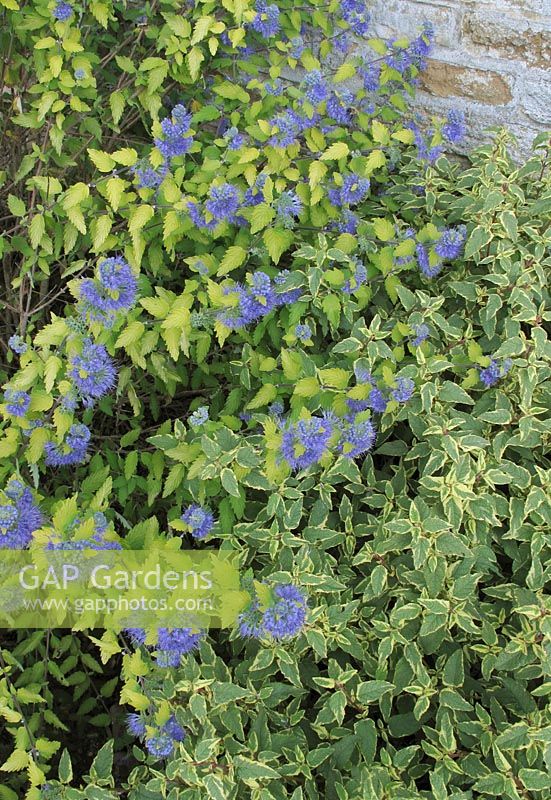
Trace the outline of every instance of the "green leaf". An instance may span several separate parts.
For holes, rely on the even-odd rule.
[[[332,160],[338,160],[345,157],[350,153],[348,145],[344,142],[336,142],[329,147],[321,156],[321,161]]]
[[[73,773],[70,755],[67,749],[65,748],[61,756],[58,769],[58,774],[60,782],[66,784],[70,783],[73,777]]]
[[[9,194],[7,200],[8,207],[10,211],[13,215],[17,217],[21,217],[25,215],[27,211],[25,204],[22,200],[14,195]]]
[[[341,308],[339,298],[335,295],[331,294],[324,297],[322,304],[323,310],[327,317],[333,328],[338,328],[340,319]]]
[[[373,223],[375,234],[380,241],[388,241],[392,240],[395,236],[395,230],[394,226],[392,222],[386,219],[376,219]]]
[[[108,740],[100,749],[94,759],[90,769],[90,774],[93,780],[105,780],[111,776],[113,765],[113,740]]]
[[[221,481],[222,485],[231,496],[240,497],[239,486],[235,474],[232,470],[228,468],[224,468],[221,472]]]
[[[87,152],[91,160],[98,170],[102,172],[111,172],[115,167],[115,162],[111,156],[103,151],[88,148]]]
[[[29,229],[31,244],[36,251],[39,247],[45,232],[45,220],[43,214],[37,214],[32,217]]]
[[[263,239],[269,254],[272,260],[275,264],[278,264],[282,254],[289,248],[293,241],[294,238],[293,231],[275,228],[276,229],[270,228],[265,231],[263,235]]]
[[[236,245],[232,245],[227,250],[223,258],[217,271],[217,275],[222,276],[227,274],[243,264],[247,257],[247,252],[243,247]]]
[[[476,226],[473,230],[466,243],[464,255],[465,259],[471,259],[480,252],[480,250],[490,242],[492,237],[490,233],[480,226]]]
[[[261,203],[254,208],[251,217],[251,233],[253,234],[265,228],[275,217],[275,212],[272,207],[265,203]]]
[[[271,384],[264,384],[259,390],[253,399],[247,404],[246,408],[252,410],[266,405],[272,402],[277,396],[277,389],[275,385]]]
[[[380,680],[372,680],[360,683],[357,689],[356,694],[357,699],[360,704],[365,705],[380,700],[386,692],[392,691],[396,688],[395,685],[389,682]]]

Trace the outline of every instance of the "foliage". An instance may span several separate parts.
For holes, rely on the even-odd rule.
[[[551,258],[549,143],[541,136],[533,156],[519,168],[510,161],[503,131],[474,153],[467,170],[441,156],[444,143],[463,134],[458,115],[423,131],[407,103],[433,37],[427,25],[414,42],[370,39],[355,50],[368,25],[364,3],[214,0],[75,4],[4,0],[0,46],[7,56],[2,75],[2,210],[4,399],[0,440],[1,532],[35,534],[31,547],[88,540],[134,548],[213,545],[238,552],[251,602],[228,607],[233,626],[164,650],[182,657],[162,661],[144,632],[5,632],[2,636],[0,692],[2,778],[0,799],[170,800],[420,798],[466,800],[479,797],[544,798],[550,785],[549,652],[549,443],[550,355],[546,274]],[[24,518],[11,479],[29,486],[44,518]]]

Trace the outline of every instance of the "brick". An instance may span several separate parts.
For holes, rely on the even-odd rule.
[[[512,100],[512,94],[507,78],[493,71],[460,66],[441,61],[429,59],[426,70],[421,74],[421,85],[424,90],[438,97],[463,97],[493,106],[505,105]]]
[[[483,48],[486,53],[499,58],[519,60],[529,65],[544,68],[551,66],[551,23],[547,25],[529,21],[525,18],[520,17],[506,16],[502,13],[473,12],[465,15],[462,28],[467,44],[473,45],[477,48]]]

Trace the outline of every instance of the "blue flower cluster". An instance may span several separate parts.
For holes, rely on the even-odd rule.
[[[318,463],[329,451],[329,444],[334,432],[332,421],[328,414],[320,418],[315,416],[295,422],[283,422],[280,456],[288,463],[291,468],[296,470],[305,469],[312,465]]]
[[[424,244],[418,242],[416,245],[416,256],[421,272],[427,277],[432,278],[438,275],[441,271],[443,267],[441,259],[449,261],[453,261],[459,257],[463,251],[466,239],[466,228],[463,224],[455,228],[450,228],[443,231],[439,240],[434,245],[431,250]]]
[[[60,444],[50,441],[45,444],[45,462],[47,466],[52,466],[56,467],[79,464],[83,462],[86,456],[91,435],[89,428],[82,423],[73,423],[69,430]]]
[[[98,266],[96,279],[88,278],[81,281],[79,287],[80,313],[88,316],[90,320],[99,322],[108,327],[112,326],[118,314],[128,312],[136,302],[137,290],[137,280],[127,262],[121,256],[104,259]]]
[[[66,21],[72,16],[73,12],[72,6],[68,3],[63,1],[57,3],[52,12],[52,16],[59,21]]]
[[[8,344],[12,351],[19,355],[23,354],[27,351],[28,347],[23,338],[17,334],[13,334],[8,340]]]
[[[191,427],[195,429],[200,427],[206,423],[209,417],[209,410],[207,406],[199,406],[189,417],[189,423]]]
[[[189,526],[191,535],[197,539],[203,539],[212,531],[215,521],[214,516],[210,510],[204,508],[197,504],[193,504],[186,508],[181,516],[181,520]]]
[[[95,344],[89,339],[85,339],[82,344],[82,352],[72,357],[70,361],[70,367],[68,374],[72,379],[85,407],[90,407],[97,400],[109,392],[115,383],[117,371],[104,345]]]
[[[466,133],[466,129],[464,113],[460,110],[453,109],[448,112],[447,119],[442,128],[442,135],[451,143],[458,143],[463,139]]]
[[[351,398],[347,398],[347,404],[351,411],[355,413],[361,412],[369,409],[375,413],[384,413],[391,399],[401,404],[408,402],[415,390],[415,383],[409,378],[401,377],[396,380],[394,388],[384,391],[379,388],[375,380],[367,370],[359,369],[355,371],[357,380],[360,384],[367,383],[372,386],[367,398],[364,400],[358,400]]]
[[[480,381],[484,384],[485,388],[489,388],[495,385],[501,378],[505,377],[510,370],[512,365],[512,361],[509,357],[500,361],[499,359],[492,358],[488,366],[479,370]]]
[[[284,191],[277,199],[274,204],[274,209],[279,223],[285,228],[292,228],[295,223],[295,218],[299,217],[303,208],[302,202],[296,193],[292,191]]]
[[[312,332],[308,324],[297,324],[295,328],[295,335],[300,342],[304,343],[310,341],[312,336]]]
[[[177,721],[173,714],[165,724],[159,725],[152,719],[139,714],[128,714],[126,721],[128,732],[135,737],[145,740],[145,746],[149,754],[156,758],[165,758],[171,755],[178,743],[184,741],[186,734],[184,729]]]
[[[15,479],[9,482],[0,496],[0,549],[24,549],[28,546],[32,539],[33,532],[40,528],[43,520],[42,514],[33,497],[31,490],[20,481]]]
[[[375,442],[376,434],[376,430],[370,419],[361,419],[357,416],[350,415],[349,417],[339,421],[339,426],[341,434],[339,449],[342,454],[347,457],[353,459],[365,454],[371,450]]]
[[[343,0],[340,4],[340,12],[344,21],[350,25],[352,31],[358,36],[366,36],[369,30],[370,14],[368,13],[366,0]]]
[[[281,273],[272,281],[266,273],[259,271],[249,276],[250,288],[240,283],[232,287],[226,288],[224,293],[237,299],[237,304],[221,310],[217,315],[218,320],[231,329],[239,329],[265,316],[277,307],[296,302],[301,295],[300,289],[277,291],[276,287],[285,281],[287,274]]]
[[[429,327],[425,324],[414,325],[414,331],[415,335],[413,339],[411,339],[411,345],[417,347],[419,346],[429,337],[430,333]]]
[[[370,189],[370,180],[354,174],[349,174],[343,177],[342,186],[337,186],[328,190],[328,196],[331,203],[335,206],[339,207],[356,205],[362,202],[368,194]]]
[[[260,608],[260,604],[256,598],[244,612],[239,616],[238,623],[241,635],[251,638],[262,638],[267,636],[277,640],[292,638],[298,635],[304,627],[307,619],[307,598],[301,589],[291,584],[277,584],[273,590],[273,601],[263,612]]]
[[[190,627],[170,629],[164,627],[157,629],[157,641],[154,647],[155,653],[155,659],[158,665],[165,668],[179,666],[181,662],[181,657],[197,649],[206,635],[204,631],[194,632]],[[139,628],[126,629],[135,646],[143,646],[146,642],[146,630]]]
[[[265,0],[256,0],[255,10],[257,11],[256,15],[250,24],[251,28],[260,34],[263,38],[268,39],[276,35],[280,28],[279,16],[280,14],[279,8],[274,4],[269,5]]]
[[[8,387],[5,391],[4,396],[4,402],[6,405],[6,410],[10,415],[21,418],[25,416],[30,406],[31,398],[27,392]]]
[[[174,158],[188,153],[193,143],[193,139],[190,130],[192,116],[182,104],[177,104],[173,109],[169,117],[165,118],[161,123],[161,129],[163,134],[163,138],[157,138],[153,141],[167,163]]]
[[[285,148],[298,142],[300,137],[303,133],[316,125],[319,120],[319,114],[314,114],[309,116],[294,109],[288,109],[273,117],[270,121],[273,131],[272,135],[268,142],[272,146],[280,148]]]

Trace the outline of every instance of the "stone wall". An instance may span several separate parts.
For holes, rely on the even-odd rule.
[[[443,114],[450,108],[461,108],[465,112],[469,133],[458,152],[463,152],[482,141],[484,130],[491,126],[505,125],[518,137],[520,154],[527,153],[534,137],[541,131],[551,130],[551,0],[372,0],[372,27],[376,36],[415,36],[423,20],[430,20],[435,27],[436,37],[434,50],[423,75],[417,100],[427,112]]]

